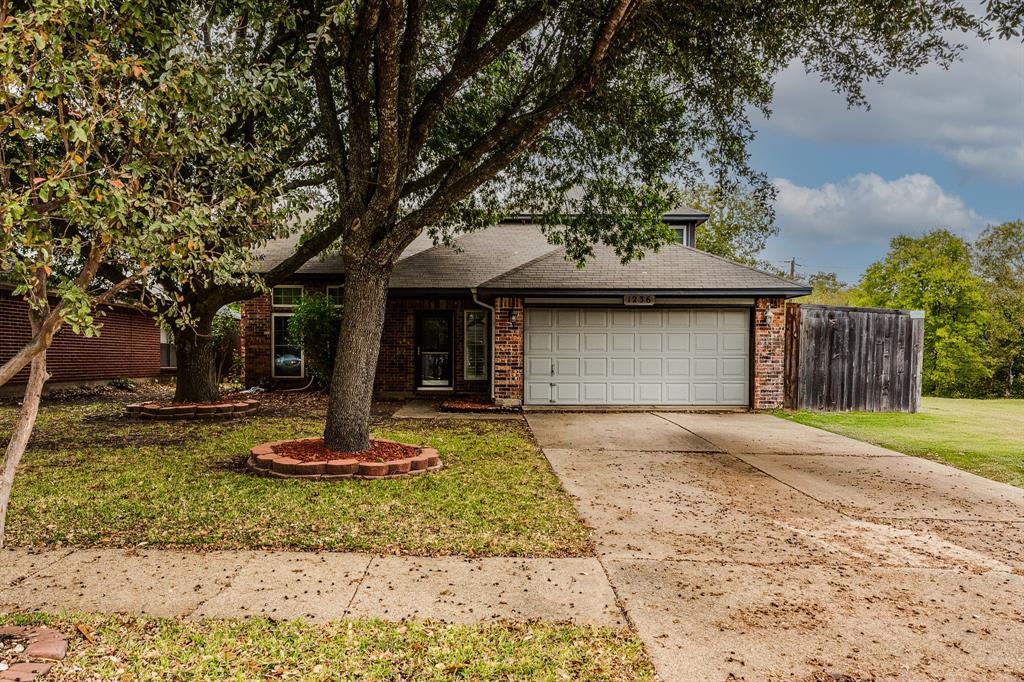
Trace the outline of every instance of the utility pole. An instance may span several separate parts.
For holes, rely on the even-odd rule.
[[[795,257],[789,260],[789,279],[795,279],[795,271],[797,263]]]

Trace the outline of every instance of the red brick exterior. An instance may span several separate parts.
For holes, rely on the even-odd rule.
[[[524,332],[525,320],[523,299],[516,297],[500,297],[495,299],[495,355],[494,380],[495,402],[502,405],[521,405],[523,401],[524,373]]]
[[[99,320],[102,325],[99,336],[91,338],[76,334],[65,324],[57,334],[47,355],[47,364],[51,377],[48,385],[102,381],[121,377],[138,378],[154,378],[160,375],[160,330],[153,318],[145,313],[126,306],[102,306]],[[11,290],[0,287],[0,364],[14,356],[31,338],[31,328],[28,316],[28,306],[22,299],[14,297]],[[29,370],[25,369],[14,377],[11,384],[23,384],[27,379]]]
[[[754,335],[753,392],[753,409],[766,410],[782,407],[784,395],[785,333],[785,300],[781,298],[758,298],[755,303],[753,337]]]
[[[452,360],[453,387],[450,392],[439,391],[431,392],[483,400],[488,399],[489,379],[466,380],[464,369],[464,311],[469,310],[484,310],[467,297],[452,298],[414,298],[394,297],[388,299],[375,382],[375,394],[379,397],[410,396],[416,394],[415,375],[415,328],[416,310],[450,310],[453,317],[454,354]],[[271,297],[268,295],[243,302],[241,308],[243,380],[247,386],[281,383],[297,383],[296,379],[274,379],[271,372],[272,334],[271,317],[274,312],[287,313],[289,308],[274,308],[271,304]],[[304,292],[325,292],[327,284],[303,282]]]
[[[464,380],[464,310],[480,309],[469,296],[452,298],[389,298],[375,380],[375,394],[379,397],[399,397],[415,395],[415,328],[416,310],[450,310],[453,314],[454,348],[453,367],[454,386],[450,394],[487,400],[490,386],[488,380]],[[782,405],[784,389],[785,301],[781,298],[758,298],[755,305],[753,336],[753,409],[773,409]],[[494,401],[503,405],[521,405],[523,401],[524,367],[524,303],[521,297],[499,297],[494,300],[495,316],[494,343]],[[242,354],[245,384],[249,386],[263,384],[294,383],[298,380],[273,380],[271,372],[271,313],[287,312],[288,308],[272,308],[269,295],[242,303]],[[305,291],[325,291],[325,284],[307,284]]]

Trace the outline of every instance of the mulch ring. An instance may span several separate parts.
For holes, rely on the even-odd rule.
[[[251,449],[247,465],[257,474],[283,478],[299,478],[329,480],[356,478],[380,479],[415,475],[438,470],[442,466],[437,449],[409,445],[385,439],[372,439],[370,449],[359,452],[337,451],[328,449],[321,438],[303,439],[265,443]]]
[[[463,413],[473,413],[477,412],[490,413],[516,413],[520,411],[517,407],[499,405],[492,403],[486,403],[462,400],[448,400],[441,403],[438,410],[442,412]]]
[[[126,410],[127,416],[131,418],[171,420],[194,419],[219,419],[240,417],[255,414],[259,406],[259,401],[252,399],[243,399],[239,400],[225,400],[209,403],[164,403],[158,402],[136,403],[127,405]]]
[[[22,626],[0,627],[0,681],[9,682],[31,682],[41,678],[48,673],[54,664],[63,660],[67,652],[67,641],[62,633],[43,626],[36,627]]]

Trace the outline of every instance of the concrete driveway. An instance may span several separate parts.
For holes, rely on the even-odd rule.
[[[623,608],[648,646],[661,678],[670,680],[1024,680],[1024,491],[951,468],[762,414],[646,413],[530,413],[527,420],[586,523],[593,529],[599,555]]]

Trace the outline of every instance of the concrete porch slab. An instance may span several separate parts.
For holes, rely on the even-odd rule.
[[[391,415],[395,418],[423,419],[466,420],[474,421],[485,420],[514,421],[523,419],[522,414],[513,412],[446,412],[439,410],[436,402],[425,400],[409,400]]]
[[[739,458],[778,480],[823,503],[859,517],[894,519],[933,519],[1024,522],[1024,489],[993,481],[938,463],[915,457],[854,457],[816,456],[794,457],[785,455],[739,454]]]
[[[389,620],[430,619],[456,623],[469,623],[505,620],[542,620],[606,626],[623,626],[624,620],[602,566],[594,558],[540,559],[490,558],[469,560],[453,558],[381,557],[373,560],[351,606],[349,615],[353,617],[375,617]]]

